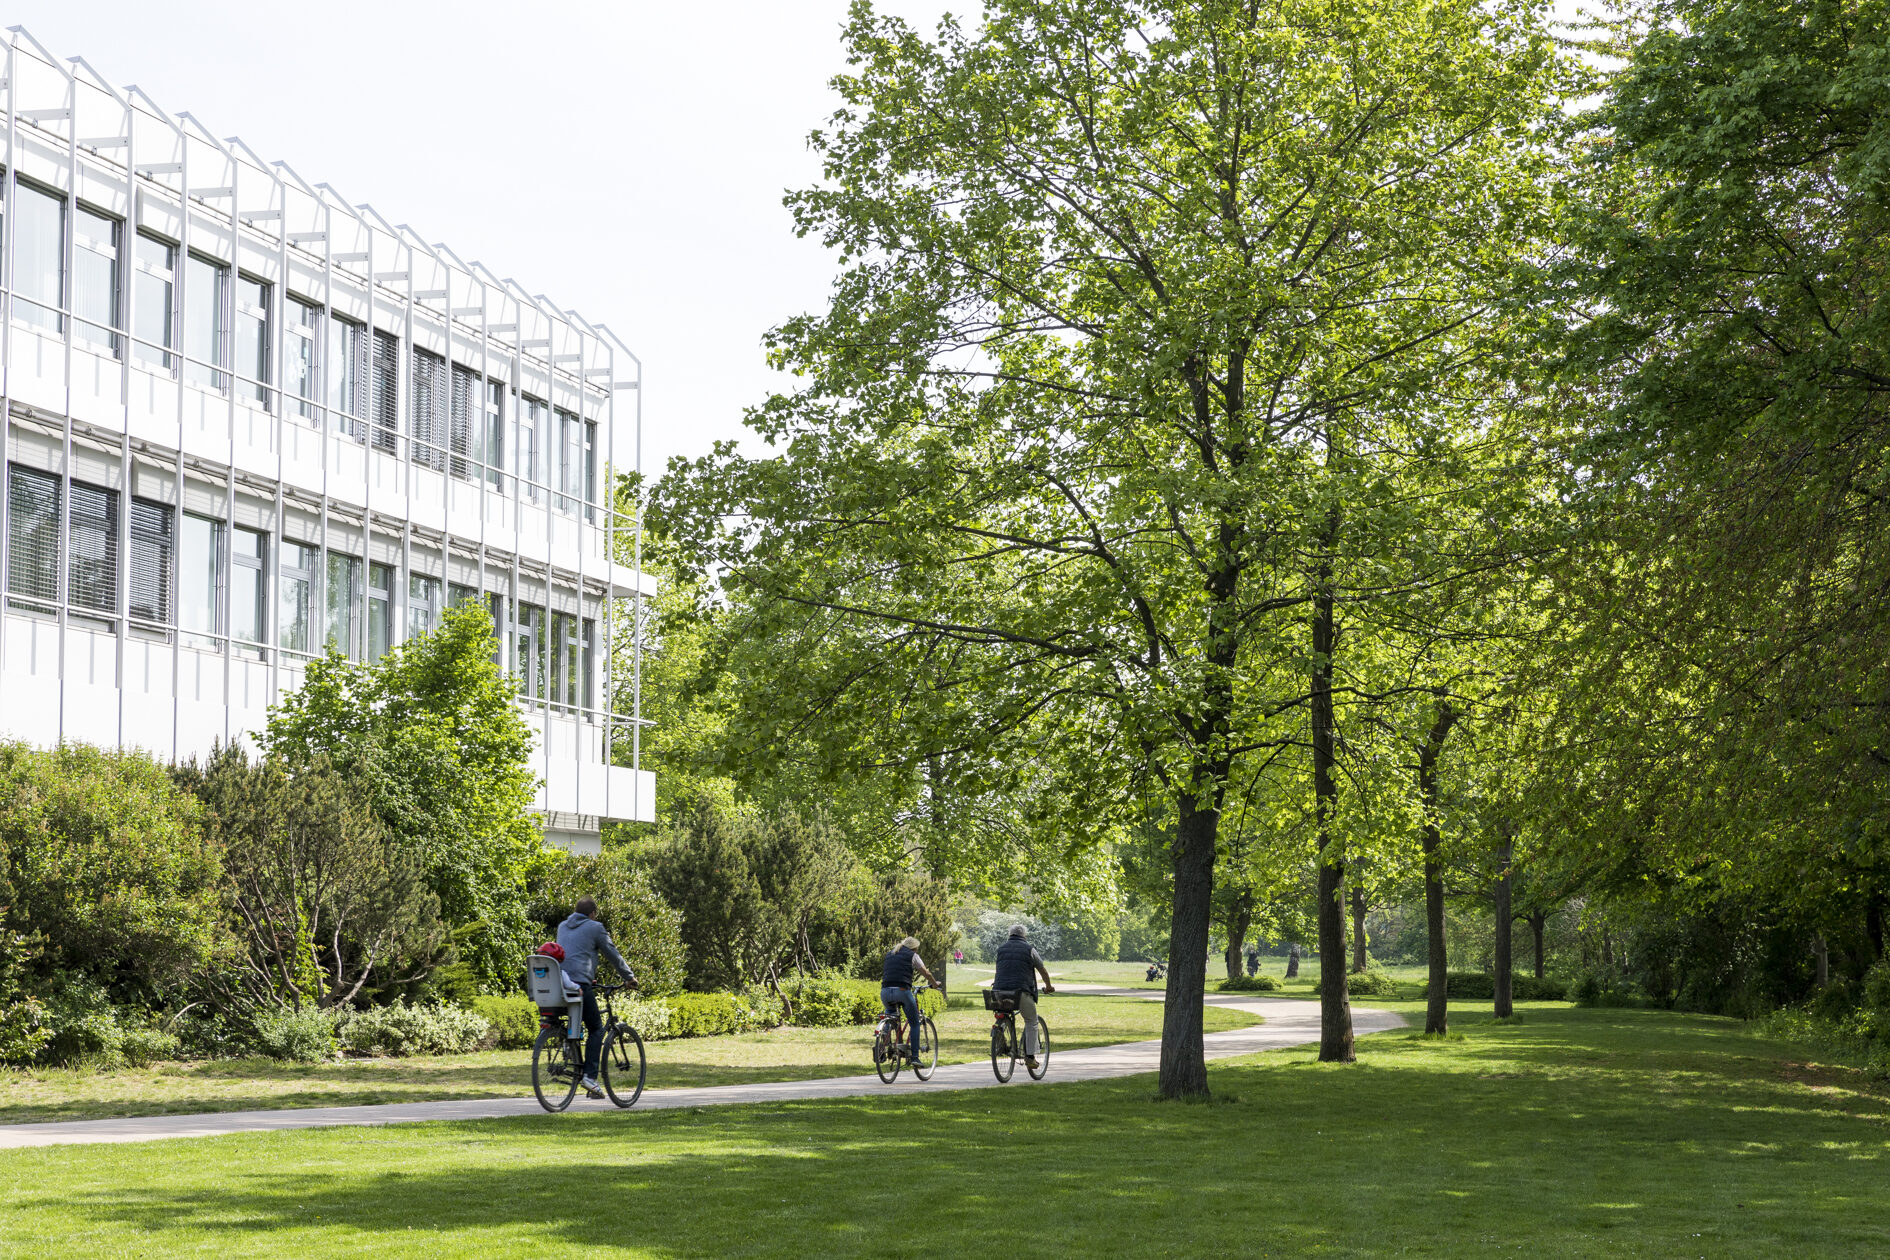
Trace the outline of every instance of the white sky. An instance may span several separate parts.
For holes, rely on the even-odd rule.
[[[825,85],[844,65],[838,40],[847,0],[505,4],[492,0],[319,0],[315,3],[244,0],[13,0],[0,6],[0,24],[23,26],[56,57],[81,56],[113,84],[136,84],[169,112],[189,111],[217,136],[239,135],[264,159],[286,161],[311,183],[322,182],[548,298],[616,330],[645,363],[644,470],[658,473],[672,454],[703,455],[715,439],[744,437],[741,414],[785,380],[764,366],[760,340],[768,326],[823,304],[834,269],[823,248],[794,238],[782,192],[816,182],[820,171],[804,139],[838,104]],[[916,0],[879,3],[930,28],[946,4]]]
[[[569,309],[612,326],[645,362],[644,469],[658,474],[671,455],[700,456],[719,438],[743,438],[742,411],[786,383],[764,365],[760,343],[766,328],[824,303],[834,264],[819,244],[794,238],[782,194],[819,178],[804,139],[838,104],[825,85],[844,65],[838,38],[847,0],[651,0],[523,5],[486,0],[291,0],[15,0],[0,6],[0,20],[25,27],[57,57],[82,56],[111,83],[138,85],[169,112],[189,111],[218,136],[240,135],[264,159],[286,161],[311,183],[324,183]],[[975,12],[976,5],[926,0],[877,0],[929,32],[944,9]]]

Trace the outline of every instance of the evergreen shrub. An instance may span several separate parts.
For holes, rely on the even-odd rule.
[[[294,1062],[318,1062],[333,1058],[337,1049],[336,1020],[333,1012],[313,1007],[304,1007],[300,1011],[286,1008],[263,1013],[253,1021],[257,1047],[270,1058]]]
[[[471,1010],[488,1023],[488,1031],[481,1043],[481,1048],[528,1049],[533,1046],[539,1029],[539,1012],[535,1003],[523,996],[512,995],[500,997],[486,996],[475,997],[471,1003]]]
[[[1278,978],[1263,973],[1252,976],[1242,976],[1221,981],[1217,986],[1218,992],[1267,992],[1280,990],[1283,986]]]
[[[343,1012],[336,1021],[336,1032],[343,1049],[352,1054],[402,1057],[411,1055],[463,1053],[475,1049],[490,1029],[486,1019],[474,1011],[447,1005],[396,1005]]]

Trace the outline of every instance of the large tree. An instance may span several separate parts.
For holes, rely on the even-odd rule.
[[[791,320],[770,337],[776,362],[802,379],[752,418],[779,454],[755,460],[723,452],[659,494],[661,526],[697,547],[753,598],[749,669],[779,685],[757,689],[754,742],[814,717],[835,763],[909,764],[952,751],[971,790],[1047,772],[1077,838],[1158,805],[1172,821],[1173,915],[1160,1090],[1170,1097],[1205,1093],[1201,1000],[1223,800],[1242,760],[1292,741],[1312,708],[1321,836],[1336,838],[1332,656],[1344,607],[1394,584],[1442,580],[1422,564],[1395,468],[1428,461],[1463,416],[1459,391],[1494,322],[1488,311],[1517,242],[1534,239],[1541,188],[1535,143],[1559,63],[1531,4],[1354,0],[1140,2],[997,0],[972,34],[948,20],[930,40],[858,2],[844,35],[852,69],[834,83],[846,105],[814,139],[828,179],[788,199],[802,233],[819,236],[845,264],[827,312]],[[1326,1057],[1351,1057],[1341,968],[1330,968]],[[1337,898],[1337,847],[1320,891]],[[1407,549],[1374,577],[1376,552]]]

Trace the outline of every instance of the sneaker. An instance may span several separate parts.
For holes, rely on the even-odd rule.
[[[1033,1071],[1037,1070],[1038,1066],[1038,1062],[1034,1056],[1026,1056],[1025,1063],[1028,1070]]]
[[[603,1092],[597,1080],[586,1076],[581,1081],[581,1085],[589,1097],[594,1098],[603,1097]]]

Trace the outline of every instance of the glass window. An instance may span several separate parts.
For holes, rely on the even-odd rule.
[[[366,415],[362,375],[365,329],[361,325],[331,314],[328,327],[327,366],[331,428],[360,440],[366,432],[360,420]]]
[[[12,594],[52,604],[59,599],[60,525],[62,482],[58,476],[38,470],[10,464],[8,472],[8,591]]]
[[[220,631],[219,617],[223,580],[223,544],[224,522],[187,513],[182,521],[179,578],[179,625],[184,631],[198,632],[185,640],[196,646],[216,648],[218,644],[213,637]]]
[[[392,604],[393,570],[392,566],[376,562],[370,564],[367,606],[367,660],[374,661],[384,656],[392,645]]]
[[[80,205],[76,212],[74,250],[74,301],[75,331],[80,338],[118,354],[119,250],[121,224],[117,221]]]
[[[291,297],[285,302],[285,386],[292,399],[292,411],[299,417],[313,419],[320,395],[319,381],[318,342],[321,325],[322,307]]]
[[[239,644],[238,651],[260,658],[264,655],[260,645],[266,643],[266,562],[267,536],[264,532],[237,526],[231,536],[230,563],[230,634]],[[256,645],[246,649],[241,644]]]
[[[133,313],[134,356],[141,360],[157,364],[168,370],[172,368],[174,295],[176,247],[140,233],[134,242]]]
[[[168,626],[172,618],[173,511],[163,503],[134,497],[131,501],[129,527],[130,554],[128,611],[131,618]]]
[[[398,375],[399,339],[393,334],[378,328],[373,330],[372,345],[372,402],[370,442],[374,448],[392,454],[398,451]]]
[[[493,487],[503,493],[503,471],[505,467],[505,451],[503,406],[506,389],[503,382],[487,381],[487,392],[485,422],[486,443],[485,448],[486,478]]]
[[[227,385],[228,351],[226,342],[229,271],[226,266],[193,253],[186,258],[184,323],[185,333],[186,379],[221,392]]]
[[[284,540],[280,545],[281,561],[278,594],[278,642],[281,647],[295,652],[310,653],[313,649],[312,619],[313,605],[312,595],[316,573],[317,550],[313,547]]]
[[[437,626],[441,585],[440,579],[418,574],[410,574],[407,637],[414,638],[431,632]]]
[[[576,416],[559,408],[554,414],[556,441],[552,479],[558,494],[556,505],[559,511],[574,512],[577,506],[575,497],[582,468],[581,427]]]
[[[361,651],[357,628],[362,616],[362,563],[359,559],[330,552],[327,557],[326,610],[327,641],[335,646],[345,655],[353,659],[360,659]]]
[[[239,378],[238,397],[260,401],[268,410],[271,378],[270,331],[270,285],[239,273],[235,287],[235,370]]]
[[[414,463],[442,472],[447,468],[447,443],[449,424],[449,392],[446,360],[425,350],[414,349],[411,360],[409,454]]]
[[[595,422],[586,422],[583,427],[583,463],[581,491],[585,506],[584,514],[587,521],[595,521],[598,498],[597,467],[597,449],[598,427]]]
[[[539,500],[545,475],[543,452],[543,430],[549,417],[547,404],[525,395],[520,395],[518,446],[519,463],[518,474],[522,482],[521,495],[534,503]]]
[[[582,620],[580,634],[581,660],[581,676],[577,704],[586,709],[596,708],[594,684],[595,623],[593,619],[586,618]]]
[[[546,696],[546,654],[545,613],[543,609],[532,605],[520,604],[517,622],[514,628],[516,653],[515,660],[519,693],[529,698],[543,700]]]
[[[478,376],[462,364],[454,363],[451,367],[451,393],[449,447],[451,453],[450,472],[455,477],[468,480],[474,477],[473,467],[484,447],[480,432],[484,418],[484,409],[478,405],[479,383]]]
[[[75,607],[115,614],[117,600],[118,548],[117,491],[73,481],[70,486],[68,602]]]
[[[55,333],[63,331],[64,279],[65,199],[23,183],[16,184],[14,263],[15,315],[20,321]]]

